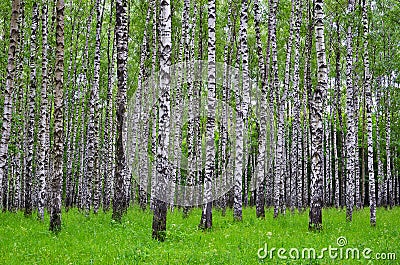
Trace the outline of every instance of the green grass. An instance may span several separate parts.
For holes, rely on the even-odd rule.
[[[266,211],[266,220],[260,220],[255,217],[255,209],[250,208],[244,209],[242,222],[235,222],[229,209],[225,218],[217,211],[213,211],[213,229],[205,232],[197,229],[201,212],[198,208],[193,210],[187,219],[182,218],[182,213],[178,210],[168,214],[167,223],[167,240],[161,243],[151,239],[151,231],[152,215],[150,211],[143,212],[137,208],[131,208],[121,224],[111,222],[111,213],[85,216],[74,209],[62,215],[63,224],[62,232],[56,236],[48,231],[48,214],[44,223],[37,221],[35,216],[26,219],[22,213],[0,213],[0,264],[272,264],[367,264],[368,260],[362,259],[330,259],[328,252],[323,259],[291,259],[283,260],[278,258],[276,251],[272,260],[268,257],[262,260],[258,258],[257,251],[267,243],[269,248],[284,248],[288,251],[292,248],[298,248],[300,252],[304,248],[314,248],[320,253],[321,248],[338,247],[337,238],[344,235],[349,243],[341,249],[350,248],[371,248],[372,256],[379,252],[388,253],[396,253],[397,260],[387,261],[369,260],[370,264],[393,264],[400,263],[400,207],[392,210],[377,209],[377,226],[374,228],[369,226],[369,208],[354,212],[353,223],[345,222],[345,210],[325,209],[323,213],[323,232],[308,232],[308,211],[302,214],[287,214],[276,219],[272,218],[272,210]]]

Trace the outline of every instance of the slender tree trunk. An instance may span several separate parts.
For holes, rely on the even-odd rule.
[[[296,205],[300,211],[302,207],[302,191],[303,177],[301,173],[301,160],[302,150],[303,150],[301,141],[300,114],[300,31],[302,20],[302,0],[297,0],[293,3],[296,7],[296,17],[294,27],[295,36],[294,53],[294,68],[293,87],[294,107],[293,111],[294,115],[293,120],[292,150],[291,159],[292,163],[291,167],[293,180],[292,183],[292,201],[293,207]],[[297,194],[297,198],[293,197]],[[295,191],[295,187],[297,190]]]
[[[36,75],[36,34],[38,26],[38,7],[37,3],[34,3],[32,9],[32,21],[30,45],[30,81],[28,91],[29,98],[28,107],[28,115],[27,142],[27,146],[28,152],[27,157],[25,183],[25,216],[30,216],[32,213],[32,199],[34,175],[34,165],[33,161],[34,155],[34,135],[35,127],[34,129],[35,121],[35,103],[37,82]]]
[[[323,157],[322,142],[323,129],[322,122],[322,106],[327,84],[327,69],[324,34],[324,9],[323,0],[316,0],[315,5],[315,20],[316,44],[318,73],[318,82],[312,96],[311,113],[311,133],[312,139],[311,146],[312,150],[311,181],[311,198],[309,220],[309,229],[318,231],[322,229],[322,223],[323,183],[322,161]]]
[[[347,171],[346,174],[347,179],[346,192],[346,221],[352,221],[353,210],[354,206],[354,198],[355,190],[354,192],[355,170],[355,163],[354,159],[356,155],[355,149],[356,145],[355,128],[354,115],[354,95],[352,70],[353,66],[353,60],[352,37],[352,26],[353,25],[349,24],[347,30],[347,55],[346,74],[347,96],[347,116],[346,155],[346,167]],[[349,0],[348,5],[348,15],[352,16],[354,9],[354,0]]]
[[[158,90],[158,86],[159,85],[155,85],[152,91],[153,103],[154,106],[152,111],[151,122],[152,120],[151,150],[154,158],[156,158],[156,153],[157,143],[156,145],[157,137],[157,112],[159,108],[158,103],[158,96],[157,94]],[[159,29],[159,26],[157,22],[157,13],[158,15],[157,9],[157,5],[156,1],[153,1],[153,13],[152,24],[153,22],[152,29],[153,34],[152,45],[152,73],[156,72],[157,61],[158,47],[157,43],[159,42],[158,37],[159,35],[157,29]],[[154,195],[155,185],[157,173],[156,166],[157,164],[155,159],[152,160],[151,167],[151,179],[150,202],[150,209],[154,211]],[[159,80],[153,80],[154,83],[157,84]]]
[[[391,142],[391,119],[390,114],[391,102],[390,91],[391,90],[387,89],[386,106],[386,178],[388,181],[388,203],[391,209],[394,205],[394,200],[393,183],[391,169],[391,146],[390,148]]]
[[[187,186],[191,186],[195,184],[195,177],[196,173],[195,162],[195,154],[196,150],[195,145],[195,119],[196,111],[195,98],[194,83],[192,79],[194,72],[194,68],[190,65],[189,72],[187,76],[188,98],[188,102],[189,108],[188,110],[189,114],[187,138],[188,154],[188,165],[187,182]],[[194,3],[192,19],[190,17],[189,28],[190,31],[186,32],[186,43],[187,53],[186,62],[192,62],[194,57],[194,43],[196,24],[197,6],[195,1]],[[189,212],[189,206],[186,206],[183,211],[184,217],[187,217]],[[189,201],[193,202],[193,194],[190,194]],[[189,6],[188,7],[190,11],[190,0],[184,3]]]
[[[140,155],[140,166],[141,170],[136,172],[139,174],[139,203],[141,208],[145,211],[147,204],[147,189],[146,191],[148,175],[147,158],[147,153],[148,125],[146,124],[148,120],[147,117],[147,111],[142,110],[148,105],[143,101],[140,107],[142,109],[140,112],[142,116],[140,120],[141,126],[145,126],[146,128],[139,131],[140,133],[138,142]],[[150,2],[147,12],[142,44],[141,49],[140,62],[138,82],[138,89],[135,93],[141,93],[143,98],[142,100],[145,101],[148,95],[142,92],[145,75],[145,70],[144,63],[147,57],[147,42],[148,44],[147,28],[150,22],[150,17],[153,6],[152,2]]]
[[[371,226],[376,226],[376,208],[375,185],[375,180],[373,164],[373,152],[372,119],[372,105],[371,80],[371,76],[369,67],[369,63],[368,42],[369,34],[367,14],[367,0],[363,0],[362,13],[362,17],[364,36],[364,55],[365,87],[367,126],[368,150],[368,167],[369,189],[369,194],[370,216],[370,222]]]
[[[116,0],[116,23],[115,27],[117,51],[117,76],[118,80],[117,105],[117,115],[116,156],[116,162],[114,188],[113,209],[112,219],[118,222],[120,222],[125,209],[126,194],[125,193],[125,176],[126,172],[125,167],[125,156],[123,146],[123,134],[124,124],[126,121],[126,104],[127,100],[126,96],[127,90],[127,74],[128,40],[127,1],[125,0]]]
[[[88,139],[88,149],[89,153],[88,162],[88,174],[90,179],[94,184],[93,188],[94,190],[93,207],[94,213],[97,213],[99,209],[101,200],[100,185],[99,154],[99,101],[100,79],[100,69],[101,47],[101,32],[103,16],[104,4],[102,7],[100,0],[96,0],[96,12],[97,16],[96,29],[96,37],[94,61],[94,69],[93,84],[90,95],[90,117]]]
[[[271,0],[271,8],[272,12],[271,17],[271,42],[272,64],[271,87],[272,105],[273,107],[274,98],[276,98],[277,106],[279,107],[278,114],[278,128],[277,145],[275,162],[274,193],[274,217],[277,217],[282,206],[283,200],[282,202],[284,174],[283,175],[284,163],[284,106],[286,98],[285,94],[281,97],[276,97],[277,91],[281,91],[279,89],[278,66],[276,28],[277,22],[276,14],[278,5],[278,0]]]
[[[256,175],[254,176],[256,179],[255,184],[256,192],[255,196],[256,204],[256,216],[259,218],[265,218],[265,211],[264,207],[265,203],[264,191],[265,185],[265,165],[266,143],[266,113],[267,93],[266,89],[265,70],[263,54],[260,32],[260,24],[261,14],[258,0],[254,0],[254,14],[256,37],[258,64],[259,70],[261,73],[259,77],[261,84],[260,121],[260,127],[259,144],[257,160],[257,168],[255,172]]]
[[[15,62],[15,55],[18,43],[19,29],[18,24],[18,20],[20,9],[20,0],[12,0],[12,12],[10,26],[10,38],[8,55],[7,76],[5,89],[4,94],[4,103],[3,118],[1,139],[0,146],[0,209],[3,205],[3,178],[5,183],[7,180],[7,158],[9,138],[10,138],[12,106],[12,96],[14,88]]]
[[[111,203],[111,198],[112,184],[114,179],[113,174],[112,164],[113,158],[113,142],[112,137],[113,117],[113,107],[112,109],[113,101],[113,90],[114,68],[114,56],[115,52],[114,38],[112,38],[112,32],[111,28],[113,20],[113,11],[114,1],[112,0],[110,7],[110,14],[108,30],[107,47],[108,71],[108,81],[106,105],[104,137],[103,151],[105,157],[104,184],[103,207],[103,211],[106,212],[108,211]]]
[[[289,93],[290,87],[290,79],[291,61],[292,55],[293,33],[293,29],[295,21],[295,16],[297,16],[297,12],[295,12],[296,2],[293,0],[291,4],[291,10],[289,28],[289,38],[287,44],[286,56],[285,67],[284,90],[282,98],[283,102],[280,103],[284,105],[282,106],[289,111],[289,106],[285,99]],[[292,165],[285,167],[291,170],[286,173],[286,205],[291,207],[293,212],[294,208],[292,202],[292,195],[295,193],[291,191],[291,186],[295,186],[293,180],[296,179],[296,175],[297,171],[293,171],[294,162],[290,164]],[[295,158],[297,161],[296,154],[293,153],[292,159],[287,159],[290,152],[295,152],[295,147],[294,149],[293,145],[290,151],[289,143],[287,140],[286,149],[286,156],[285,163],[292,162]],[[288,135],[290,133],[286,125],[283,132],[284,133],[283,138],[288,139],[285,135],[285,130]],[[283,109],[283,112],[287,111]],[[286,122],[283,120],[284,124]]]
[[[386,209],[387,205],[386,187],[385,185],[386,179],[384,175],[383,168],[383,163],[381,157],[381,138],[380,125],[381,103],[381,96],[382,82],[382,78],[378,76],[377,80],[376,99],[377,102],[376,107],[376,157],[378,166],[377,177],[378,187],[377,206],[384,206]]]
[[[155,205],[152,228],[152,237],[160,241],[165,241],[166,231],[167,203],[165,200],[166,198],[167,183],[170,173],[168,162],[169,131],[170,111],[170,77],[171,55],[172,46],[171,37],[171,6],[169,0],[161,0],[160,3],[160,83],[161,94],[160,98],[159,119],[159,125],[157,153],[156,164],[157,172],[155,193]],[[164,197],[164,201],[160,199]]]
[[[63,113],[62,109],[63,99],[63,82],[64,60],[64,0],[58,0],[56,8],[57,12],[56,13],[56,52],[55,75],[54,109],[54,143],[53,152],[54,168],[51,186],[51,200],[50,223],[50,230],[56,233],[61,231],[61,202],[62,192],[63,170]]]
[[[242,100],[236,103],[238,107],[238,112],[236,116],[236,140],[235,175],[234,202],[234,219],[240,221],[242,220],[242,189],[243,171],[248,171],[243,169],[243,161],[247,161],[245,158],[243,145],[245,141],[243,134],[246,129],[248,105],[249,105],[249,88],[248,65],[247,31],[248,9],[248,5],[247,0],[243,0],[242,5],[240,25],[240,46],[242,60],[243,92]]]
[[[22,67],[23,55],[22,51],[24,50],[24,36],[23,31],[20,31],[17,37],[17,42],[15,54],[16,59],[13,60],[20,61],[16,67],[14,76],[15,82],[16,92],[16,98],[15,111],[21,115],[15,115],[15,119],[13,122],[14,126],[13,131],[15,131],[15,143],[18,150],[16,153],[15,162],[15,190],[14,209],[17,210],[21,208],[23,204],[24,200],[23,194],[24,188],[23,182],[25,169],[25,155],[23,151],[23,146],[24,132],[23,128],[19,128],[18,124],[23,124],[21,117],[25,115],[24,108],[24,95],[25,89],[22,83]],[[23,27],[24,21],[23,3],[20,3],[20,10],[17,21],[19,29]]]
[[[359,96],[356,88],[357,84],[355,84],[354,95],[355,93],[354,102],[354,112],[355,126],[354,124],[355,130],[355,157],[354,161],[355,171],[354,176],[355,174],[355,201],[356,209],[358,210],[362,208],[361,199],[361,188],[362,190],[360,179],[361,176],[360,171],[360,167],[359,162],[360,164],[359,148],[358,139],[359,117],[359,109],[358,98]]]
[[[310,134],[309,129],[309,92],[312,88],[311,75],[311,64],[313,32],[313,24],[314,19],[313,17],[311,1],[307,0],[308,27],[305,46],[306,54],[304,72],[304,78],[303,97],[302,102],[303,106],[302,111],[302,138],[303,160],[303,175],[302,182],[303,180],[302,191],[302,208],[299,210],[302,211],[309,205],[309,164],[309,150],[310,146],[309,135]]]
[[[215,116],[215,106],[216,84],[216,71],[215,67],[216,61],[216,39],[215,35],[216,13],[216,5],[215,0],[209,0],[208,3],[208,84],[207,107],[206,142],[206,159],[204,185],[204,195],[205,203],[203,207],[201,219],[199,227],[203,229],[208,229],[212,227],[212,180],[215,173],[215,153],[214,138]]]

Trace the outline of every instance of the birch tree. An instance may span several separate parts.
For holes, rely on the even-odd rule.
[[[242,60],[242,85],[243,87],[241,99],[236,105],[238,110],[236,117],[236,141],[235,172],[234,204],[234,219],[241,221],[242,219],[242,186],[243,172],[248,171],[243,169],[243,161],[247,161],[245,154],[243,145],[246,140],[244,138],[244,133],[246,129],[248,107],[250,99],[249,88],[248,58],[247,35],[248,5],[247,0],[243,0],[242,3],[240,26],[240,52]]]
[[[347,96],[347,116],[346,155],[346,161],[347,159],[346,168],[347,172],[346,173],[347,180],[346,191],[346,221],[352,221],[352,217],[354,205],[354,198],[355,190],[354,192],[355,172],[355,160],[356,152],[355,146],[356,146],[354,114],[354,99],[353,78],[352,74],[353,62],[352,37],[352,26],[350,22],[347,29],[347,43],[346,74]],[[349,0],[347,13],[350,17],[353,16],[354,8],[354,0]]]
[[[318,231],[322,229],[322,214],[323,192],[323,174],[322,161],[323,157],[322,142],[323,131],[322,116],[322,106],[327,84],[327,68],[325,48],[324,29],[324,5],[323,0],[316,0],[315,5],[315,22],[316,44],[318,75],[318,82],[316,87],[312,93],[311,110],[311,135],[312,139],[311,144],[311,196],[309,220],[309,230],[316,230]]]
[[[117,97],[117,109],[116,114],[117,120],[116,151],[116,163],[114,185],[113,210],[112,219],[118,222],[120,222],[125,209],[125,172],[125,156],[123,146],[123,137],[124,123],[126,122],[127,84],[128,34],[127,2],[126,0],[125,0],[116,0],[116,22],[115,27],[117,55],[117,84],[118,88]]]
[[[367,15],[367,0],[362,0],[362,21],[363,27],[364,49],[364,68],[365,90],[366,107],[367,129],[367,135],[368,157],[368,168],[369,190],[370,221],[371,226],[376,226],[376,209],[375,186],[375,179],[373,163],[373,152],[372,119],[372,104],[371,81],[371,76],[369,66],[369,56],[368,47],[369,31]]]
[[[208,83],[207,106],[206,142],[206,159],[204,185],[204,198],[206,202],[203,207],[201,219],[199,227],[203,229],[208,229],[212,227],[212,204],[211,200],[212,194],[212,180],[215,173],[215,148],[214,143],[215,111],[216,77],[216,39],[215,35],[216,13],[216,5],[215,0],[209,0],[208,3]]]
[[[61,206],[63,171],[63,113],[62,109],[63,99],[63,87],[64,55],[64,0],[58,0],[56,6],[56,42],[55,65],[55,80],[54,103],[54,140],[52,157],[54,161],[54,168],[51,185],[51,199],[50,222],[50,230],[56,233],[61,231]]]
[[[7,160],[8,146],[10,135],[11,125],[12,103],[12,96],[14,89],[14,80],[16,63],[15,62],[15,56],[18,43],[19,29],[18,24],[18,20],[20,9],[20,0],[12,0],[12,12],[10,26],[10,38],[8,54],[7,75],[6,80],[6,84],[4,94],[4,101],[3,118],[1,139],[0,146],[0,208],[4,207],[3,206],[3,180],[7,182]]]
[[[36,51],[37,41],[36,43],[37,36],[36,36],[38,25],[38,7],[37,3],[34,3],[32,9],[32,24],[31,28],[30,49],[30,80],[28,92],[29,96],[28,111],[27,145],[28,152],[26,162],[25,190],[25,216],[30,216],[32,213],[32,199],[34,175],[34,142],[35,120],[35,104],[37,83],[36,72]]]
[[[114,1],[112,0],[110,7],[110,14],[108,27],[107,32],[107,56],[108,66],[107,73],[108,77],[107,88],[107,92],[105,120],[104,141],[104,151],[106,162],[105,160],[104,182],[103,209],[106,213],[109,209],[111,201],[112,183],[114,179],[113,176],[113,152],[114,148],[113,131],[112,129],[114,124],[113,120],[114,116],[113,107],[113,87],[115,55],[115,38],[112,37],[112,25],[113,19]]]
[[[394,197],[393,190],[393,183],[391,169],[391,119],[390,114],[391,100],[389,88],[386,94],[387,103],[386,110],[386,162],[386,178],[388,181],[388,203],[390,207],[391,208],[392,208],[394,204],[393,197]]]
[[[277,49],[276,28],[277,20],[276,16],[278,5],[278,0],[272,0],[271,3],[272,14],[271,23],[271,42],[272,64],[272,71],[271,82],[272,86],[271,91],[271,96],[276,99],[277,106],[278,110],[278,125],[276,156],[275,162],[274,193],[274,215],[275,219],[279,214],[279,210],[282,209],[283,199],[283,184],[284,179],[283,174],[285,160],[284,157],[284,109],[286,97],[285,91],[281,97],[280,94],[279,86],[278,65],[278,54]],[[274,101],[272,98],[272,103]]]
[[[283,115],[278,114],[280,119],[283,119],[278,121],[285,123],[284,119],[284,115],[285,111],[284,109],[287,103],[286,98],[289,92],[290,86],[290,74],[292,53],[293,35],[293,29],[295,18],[295,5],[296,5],[295,1],[292,1],[291,8],[289,27],[289,38],[287,44],[286,54],[285,69],[284,85],[283,89],[283,93],[280,104]],[[286,205],[291,204],[291,196],[293,195],[290,189],[291,186],[294,186],[293,180],[296,179],[296,172],[292,171],[285,174],[286,180]],[[289,142],[286,145],[286,154],[288,155],[290,151],[289,148]],[[285,135],[285,131],[289,131],[287,129],[283,129],[283,139],[286,139]],[[291,159],[286,158],[284,163],[288,164]],[[295,152],[294,149],[292,146],[292,152]],[[283,182],[283,175],[282,173],[281,177]],[[296,157],[296,154],[293,154],[293,157]],[[291,205],[292,209],[293,211],[293,205]],[[285,168],[290,168],[289,166]],[[283,173],[283,170],[281,172]]]
[[[265,218],[264,199],[265,172],[266,136],[266,105],[267,101],[266,80],[264,79],[265,73],[264,74],[265,69],[264,62],[262,46],[260,34],[260,22],[261,14],[260,10],[259,1],[255,0],[254,3],[254,19],[256,35],[256,39],[258,62],[259,72],[260,70],[259,78],[261,81],[260,121],[260,132],[258,153],[256,175],[257,173],[256,192],[256,216],[260,218]],[[261,180],[261,183],[258,182]]]
[[[100,73],[101,43],[101,32],[103,16],[103,8],[101,4],[100,0],[96,0],[96,13],[97,17],[96,26],[96,38],[95,47],[94,66],[93,85],[90,94],[90,116],[88,138],[88,172],[90,180],[94,182],[94,196],[93,200],[94,206],[94,213],[97,213],[100,206],[100,194],[100,182],[99,159],[99,95]]]
[[[293,3],[296,7],[296,17],[294,27],[295,38],[294,51],[294,65],[293,88],[294,105],[293,110],[293,133],[292,154],[291,158],[292,162],[292,178],[294,179],[292,183],[293,187],[292,188],[292,202],[294,207],[293,200],[297,200],[297,205],[298,209],[302,208],[302,192],[303,178],[301,170],[301,160],[302,150],[300,120],[300,53],[300,32],[302,20],[302,0],[297,0]],[[294,198],[295,194],[294,190],[297,186],[297,198]]]
[[[38,206],[38,218],[43,221],[44,219],[44,211],[46,196],[46,175],[47,171],[46,154],[48,151],[46,139],[47,107],[48,101],[47,97],[48,75],[48,30],[47,26],[48,22],[48,13],[47,0],[43,0],[42,3],[42,82],[40,98],[41,97],[40,111],[39,132],[38,131],[39,139],[38,164],[38,193],[39,197]]]
[[[157,171],[155,192],[156,194],[152,227],[152,237],[159,241],[164,241],[166,234],[167,202],[160,199],[162,198],[166,199],[167,182],[170,172],[168,157],[170,114],[170,77],[171,55],[172,46],[171,37],[171,9],[170,0],[161,0],[160,5],[160,86],[161,92],[158,118],[159,120],[159,128],[157,144],[157,148],[156,167]]]

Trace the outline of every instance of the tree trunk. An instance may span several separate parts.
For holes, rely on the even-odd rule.
[[[289,28],[289,38],[287,44],[286,56],[285,67],[284,90],[282,98],[284,106],[290,102],[285,100],[289,92],[290,88],[290,79],[291,61],[292,55],[293,33],[293,29],[297,13],[295,10],[297,8],[298,4],[293,0],[291,4],[291,8]],[[296,153],[297,149],[292,145],[291,149],[288,141],[287,140],[286,149],[286,159],[285,159],[287,166],[290,161],[290,166],[286,167],[291,170],[286,173],[286,205],[290,207],[293,213],[294,209],[293,196],[295,192],[291,190],[294,186],[294,181],[296,178],[297,171],[298,170],[294,171],[295,164],[293,162],[295,159],[297,162],[297,157]],[[284,135],[285,133],[289,134],[288,125],[284,130]],[[292,159],[287,158],[291,150],[292,153]],[[293,134],[293,140],[298,139]],[[289,111],[289,105],[287,105],[287,110]],[[284,136],[284,140],[289,138]],[[282,112],[285,112],[284,108]],[[286,122],[283,120],[284,124]]]
[[[388,203],[391,209],[394,205],[394,203],[393,196],[394,198],[393,189],[393,184],[391,170],[391,150],[390,146],[391,142],[391,119],[390,115],[391,103],[391,99],[390,92],[389,88],[385,88],[387,89],[386,100],[386,153],[386,178],[388,182]],[[389,82],[389,87],[391,84],[391,82]]]
[[[293,116],[292,150],[291,159],[292,163],[291,168],[292,172],[291,177],[293,178],[292,185],[293,183],[292,192],[292,201],[293,207],[297,206],[298,210],[300,211],[302,207],[302,191],[303,177],[301,169],[301,157],[303,149],[301,141],[300,114],[300,45],[300,32],[302,20],[302,0],[297,0],[293,3],[296,7],[296,17],[294,27],[295,36],[294,53],[294,66],[293,89],[294,104],[293,111]]]
[[[348,26],[347,33],[347,55],[346,74],[347,96],[347,114],[346,157],[346,170],[347,168],[346,175],[347,179],[346,192],[346,221],[352,221],[353,210],[354,206],[354,196],[355,167],[356,145],[355,129],[354,114],[354,102],[353,75],[352,71],[353,65],[352,33],[352,27],[351,22]],[[354,0],[349,0],[348,5],[348,15],[352,16],[354,9]]]
[[[310,0],[307,0],[307,5],[308,21],[306,41],[305,46],[306,54],[304,72],[304,82],[302,104],[302,129],[301,133],[302,137],[303,160],[302,195],[302,206],[299,211],[303,211],[309,204],[309,178],[308,180],[309,172],[309,146],[310,148],[309,136],[310,132],[309,131],[309,92],[312,88],[311,75],[311,64],[313,32],[313,16],[311,2]]]
[[[160,84],[161,94],[160,98],[159,119],[159,125],[157,153],[156,161],[157,165],[157,171],[155,193],[155,205],[152,228],[152,237],[160,241],[165,241],[166,231],[167,203],[165,200],[167,196],[166,192],[167,188],[167,181],[170,175],[170,170],[168,157],[170,114],[170,77],[171,55],[172,46],[171,39],[171,6],[169,0],[161,0],[160,4]],[[164,201],[160,199],[164,197]]]
[[[109,209],[111,201],[111,193],[113,178],[114,180],[113,173],[112,165],[113,157],[113,142],[112,138],[113,116],[113,90],[114,68],[114,64],[115,38],[112,38],[111,33],[111,27],[113,20],[113,11],[114,1],[112,0],[110,6],[110,15],[108,29],[107,48],[108,70],[108,81],[107,94],[106,105],[104,137],[103,150],[105,158],[104,183],[103,207],[103,211],[107,212]]]
[[[311,134],[312,138],[311,147],[311,155],[312,159],[311,170],[311,198],[309,220],[309,230],[316,230],[318,231],[322,229],[323,178],[322,165],[323,154],[322,145],[323,128],[322,121],[322,112],[323,98],[325,94],[327,83],[327,69],[324,34],[324,11],[323,0],[316,0],[315,5],[315,22],[316,44],[318,75],[318,82],[312,96],[311,109]]]
[[[274,108],[274,100],[276,97],[276,103],[279,108],[278,113],[278,128],[277,145],[275,162],[274,193],[274,217],[277,217],[283,203],[282,197],[283,193],[283,185],[284,151],[284,106],[286,98],[285,94],[281,97],[274,96],[279,92],[278,64],[277,43],[276,32],[277,22],[276,13],[277,15],[278,1],[276,0],[272,0],[271,3],[271,31],[270,29],[271,37],[271,46],[272,62],[271,89],[270,95],[272,104],[272,108]]]
[[[104,5],[102,8],[100,0],[96,0],[96,13],[97,17],[96,28],[96,37],[94,61],[94,68],[93,83],[90,95],[90,116],[88,138],[88,149],[89,153],[88,158],[88,173],[90,181],[93,181],[93,209],[94,213],[97,213],[99,209],[101,200],[100,185],[99,154],[99,101],[100,79],[100,69],[101,47],[101,33]]]
[[[61,206],[62,192],[63,170],[63,113],[62,109],[63,99],[63,82],[64,60],[64,0],[58,0],[56,8],[56,51],[55,74],[54,110],[54,143],[53,152],[54,168],[51,186],[51,200],[50,223],[50,230],[56,233],[61,231]]]
[[[34,180],[34,165],[33,160],[34,156],[34,152],[35,110],[35,103],[37,83],[36,74],[36,48],[37,44],[36,39],[36,34],[38,26],[38,8],[37,3],[34,3],[32,10],[32,21],[30,45],[30,81],[28,89],[29,100],[28,105],[28,114],[27,143],[27,147],[28,151],[26,160],[25,193],[25,208],[24,215],[29,217],[32,213],[32,197],[33,189],[32,185]]]
[[[113,212],[112,219],[118,222],[120,222],[125,209],[126,198],[125,187],[125,176],[126,172],[125,165],[125,156],[123,146],[123,132],[126,120],[127,86],[127,74],[128,40],[128,29],[127,6],[127,0],[116,0],[116,23],[115,28],[117,51],[117,76],[118,80],[117,87],[118,85],[117,100],[117,109],[116,114],[117,118],[116,153],[116,163],[114,185]]]
[[[265,74],[265,70],[263,54],[260,32],[260,24],[261,14],[258,0],[254,0],[254,19],[256,35],[257,53],[258,59],[258,63],[259,71],[261,71],[259,78],[261,82],[261,86],[260,119],[260,128],[259,143],[257,161],[257,168],[255,172],[256,175],[254,176],[256,179],[255,184],[256,192],[255,196],[256,204],[256,216],[259,218],[265,218],[265,211],[264,207],[265,203],[264,193],[265,183],[265,172],[266,139],[267,135],[266,134],[266,106],[267,100],[266,81],[264,78]]]
[[[386,179],[383,170],[383,162],[381,156],[381,136],[380,127],[381,105],[381,96],[382,82],[382,78],[378,77],[377,79],[376,98],[377,103],[376,104],[376,157],[378,166],[377,177],[378,187],[377,206],[382,206],[387,207],[386,185]]]
[[[203,197],[205,201],[203,201],[204,204],[200,223],[199,227],[203,229],[208,229],[212,227],[212,180],[215,173],[215,153],[214,138],[215,116],[215,106],[216,84],[216,71],[215,67],[216,61],[216,39],[215,35],[216,13],[216,5],[215,0],[209,0],[208,3],[208,83],[207,106],[206,142],[206,159],[204,185],[204,193]]]
[[[47,114],[48,102],[47,97],[48,75],[48,41],[47,43],[48,33],[47,25],[48,23],[48,14],[47,1],[43,0],[42,5],[42,76],[41,99],[40,110],[39,135],[38,168],[38,185],[39,189],[38,214],[38,218],[44,222],[44,209],[47,195],[46,192],[46,180],[47,166],[46,155],[48,151],[48,148],[46,140],[46,127],[48,112]]]
[[[3,118],[1,139],[0,146],[0,209],[3,205],[3,179],[7,182],[7,158],[9,138],[10,138],[12,106],[12,96],[14,88],[15,62],[15,55],[18,43],[19,29],[18,24],[18,20],[20,9],[20,0],[12,0],[12,12],[10,26],[10,38],[8,55],[7,76],[5,89],[4,94],[4,103]]]
[[[376,226],[376,208],[375,185],[375,180],[373,164],[373,147],[372,124],[372,105],[371,80],[371,76],[369,67],[369,63],[368,42],[369,34],[367,14],[367,0],[363,0],[362,13],[362,19],[364,35],[364,56],[365,86],[366,108],[367,123],[368,153],[368,168],[369,190],[370,219],[371,226]]]
[[[242,5],[240,25],[240,48],[242,60],[243,89],[242,100],[236,103],[238,110],[236,117],[236,140],[235,173],[234,203],[234,219],[240,221],[242,220],[242,188],[243,172],[248,171],[243,169],[243,162],[246,161],[243,144],[247,141],[244,140],[244,133],[246,129],[248,105],[249,105],[249,86],[248,59],[247,36],[248,5],[247,0],[243,0]]]

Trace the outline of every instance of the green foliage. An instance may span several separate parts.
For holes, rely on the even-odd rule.
[[[111,222],[111,213],[86,216],[75,209],[63,214],[63,231],[57,236],[48,231],[48,214],[43,222],[39,222],[34,218],[25,218],[22,213],[3,213],[0,217],[1,222],[0,231],[0,264],[7,264],[245,264],[270,263],[271,259],[258,260],[257,251],[267,243],[269,249],[273,248],[314,248],[318,250],[328,246],[337,247],[337,237],[346,236],[348,248],[370,248],[375,253],[380,252],[385,253],[394,252],[399,259],[400,249],[398,242],[400,235],[400,209],[396,208],[391,211],[378,209],[377,214],[379,221],[375,229],[369,226],[369,209],[355,211],[352,224],[343,222],[346,212],[333,209],[324,209],[323,231],[319,233],[307,232],[308,213],[289,215],[273,219],[271,210],[267,210],[265,220],[256,219],[254,209],[246,208],[243,212],[243,222],[234,222],[231,209],[227,211],[226,217],[222,217],[220,212],[214,212],[213,228],[205,233],[197,228],[200,209],[194,209],[185,220],[179,210],[168,214],[167,233],[166,241],[162,243],[151,239],[151,225],[152,215],[151,211],[143,211],[136,207],[128,210],[121,223]],[[275,253],[273,262],[280,264],[334,264],[338,263],[349,264],[360,264],[368,260],[331,260],[327,254],[323,260],[280,260]],[[390,264],[390,262],[379,261],[379,264]]]

